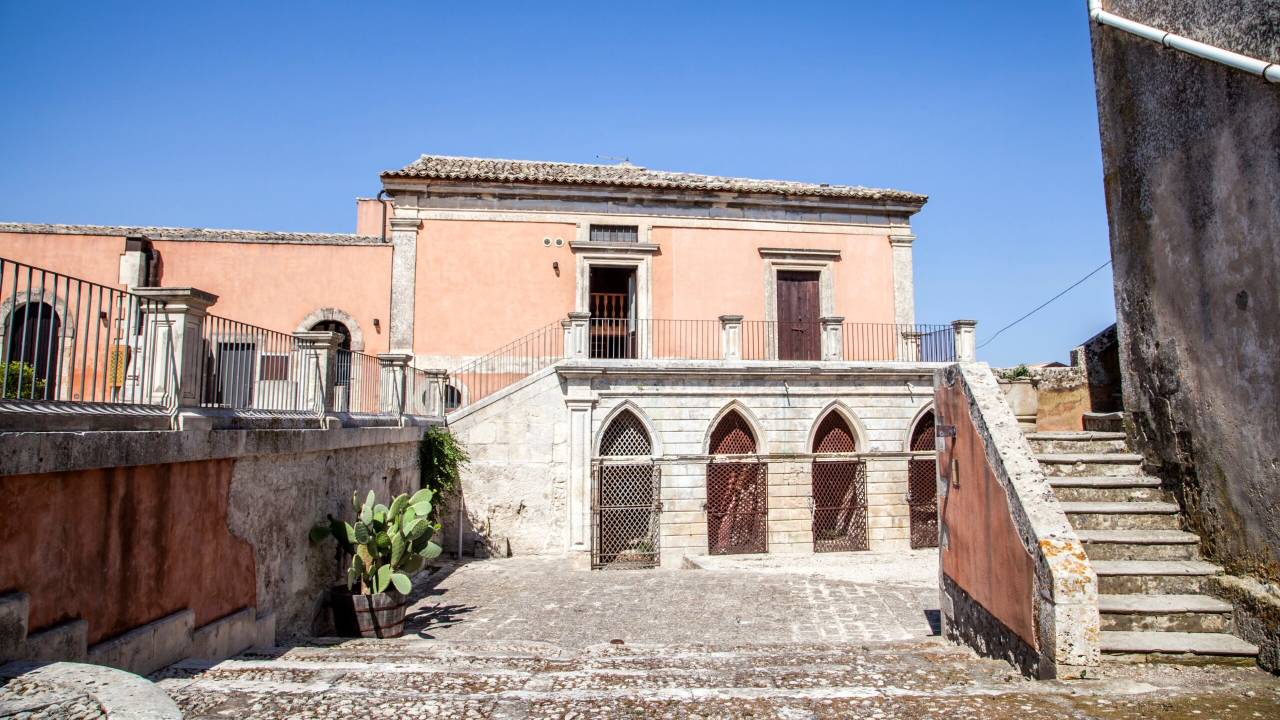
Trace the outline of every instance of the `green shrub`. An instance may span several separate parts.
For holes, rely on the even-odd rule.
[[[1004,370],[999,373],[999,378],[1006,380],[1014,380],[1030,378],[1032,373],[1025,364],[1019,364],[1018,366]]]
[[[34,365],[15,360],[10,362],[5,366],[4,399],[35,398],[42,398],[44,394],[46,383],[36,377]],[[19,396],[19,388],[21,388],[21,393]]]
[[[447,497],[456,490],[459,481],[461,468],[469,461],[469,456],[452,435],[443,429],[432,427],[425,433],[419,447],[420,481],[421,487],[432,491],[436,500],[435,507],[437,511],[445,506]]]

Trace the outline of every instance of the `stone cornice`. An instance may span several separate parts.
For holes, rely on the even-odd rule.
[[[889,241],[892,246],[899,247],[911,247],[916,238],[914,235],[889,235]]]
[[[614,243],[570,240],[569,245],[571,250],[575,252],[598,252],[606,254],[659,254],[660,246],[653,243]]]
[[[772,259],[841,260],[841,250],[793,248],[782,248],[762,247],[757,250],[762,257]]]

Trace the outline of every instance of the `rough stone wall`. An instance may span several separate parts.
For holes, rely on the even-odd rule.
[[[349,520],[352,516],[352,494],[374,490],[382,503],[397,494],[416,490],[419,486],[417,441],[322,451],[249,457],[236,462],[231,476],[228,524],[234,534],[250,543],[256,568],[257,615],[275,613],[277,637],[331,632],[330,620],[321,613],[325,590],[345,576],[345,565],[338,567],[332,542],[311,545],[307,535],[312,526],[330,514]]]
[[[663,510],[661,543],[664,565],[678,565],[683,555],[707,553],[706,496],[707,436],[716,417],[735,401],[757,430],[760,453],[768,455],[769,498],[768,539],[770,553],[812,553],[810,446],[814,425],[836,402],[852,421],[862,452],[868,452],[868,533],[872,550],[907,548],[909,544],[909,512],[906,504],[908,455],[903,448],[912,423],[931,400],[931,371],[815,373],[806,368],[768,376],[706,363],[686,372],[635,367],[598,372],[579,368],[568,381],[554,370],[531,379],[511,394],[450,419],[450,430],[473,458],[464,475],[462,495],[465,505],[463,552],[470,555],[476,542],[493,554],[564,554],[570,550],[570,524],[575,508],[585,513],[581,521],[589,526],[589,496],[572,500],[568,397],[573,383],[586,384],[580,392],[595,399],[590,414],[590,456],[606,424],[624,404],[650,426],[661,473]],[[452,511],[445,516],[445,548],[456,549],[457,523]]]
[[[1280,455],[1274,440],[1280,433],[1280,295],[1274,286],[1280,271],[1280,98],[1276,86],[1249,74],[1171,50],[1112,28],[1093,26],[1093,46],[1126,407],[1133,423],[1133,441],[1180,497],[1191,530],[1201,535],[1206,553],[1234,572],[1247,572],[1272,581],[1280,578]],[[1266,0],[1112,0],[1106,8],[1123,16],[1254,57],[1280,62],[1280,5]]]

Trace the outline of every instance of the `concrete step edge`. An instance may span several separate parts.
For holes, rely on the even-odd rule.
[[[1096,431],[1082,430],[1084,431],[1039,431],[1025,435],[1028,440],[1063,441],[1102,441],[1125,440],[1127,436],[1122,432]]]
[[[1099,644],[1104,653],[1148,653],[1218,655],[1247,657],[1257,655],[1257,647],[1232,635],[1221,633],[1150,632],[1137,631],[1100,631]]]
[[[1197,544],[1200,540],[1199,536],[1192,533],[1175,530],[1113,530],[1076,530],[1077,537],[1084,544],[1170,545]]]
[[[1050,464],[1122,464],[1129,465],[1142,463],[1142,456],[1130,453],[1044,453],[1035,455],[1038,462]]]
[[[1100,594],[1098,598],[1099,611],[1104,614],[1127,615],[1154,615],[1169,614],[1228,613],[1233,611],[1232,604],[1207,595],[1196,595],[1174,594],[1167,595],[1151,594],[1116,595]]]
[[[1176,514],[1179,510],[1179,506],[1175,503],[1151,501],[1115,502],[1097,501],[1073,501],[1058,503],[1065,514]]]
[[[1099,560],[1090,562],[1097,576],[1205,576],[1222,574],[1221,567],[1208,562],[1196,560]]]
[[[1119,476],[1080,475],[1082,476],[1050,476],[1046,478],[1051,487],[1078,488],[1119,489],[1128,488],[1161,488],[1161,479],[1147,475]]]

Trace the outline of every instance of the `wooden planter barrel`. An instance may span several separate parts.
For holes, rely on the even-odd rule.
[[[345,586],[336,586],[330,593],[336,633],[343,637],[388,638],[399,637],[403,634],[406,598],[398,593],[384,593],[369,595],[348,592]]]

